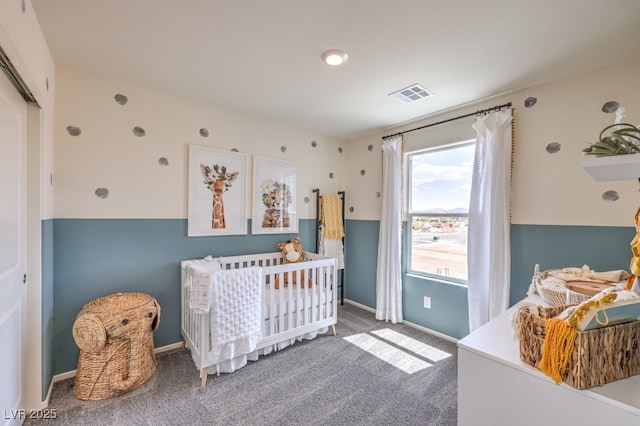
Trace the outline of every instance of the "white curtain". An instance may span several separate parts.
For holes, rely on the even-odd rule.
[[[398,323],[403,321],[402,312],[401,248],[402,218],[401,192],[402,188],[401,184],[402,180],[401,172],[402,158],[402,136],[395,136],[384,141],[382,145],[383,155],[383,187],[382,210],[380,225],[377,267],[376,300],[376,319]]]
[[[478,118],[473,126],[477,133],[477,142],[473,169],[468,234],[468,285],[469,329],[473,331],[506,310],[509,305],[510,271],[510,202],[512,122],[511,109],[504,111],[493,112]]]

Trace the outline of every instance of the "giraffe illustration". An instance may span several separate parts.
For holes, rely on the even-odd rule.
[[[200,163],[200,170],[205,180],[203,182],[213,194],[212,213],[212,229],[224,229],[225,225],[223,195],[231,186],[238,176],[239,172],[228,173],[226,167],[214,163],[213,168]]]
[[[292,200],[292,194],[287,184],[270,180],[263,182],[262,189],[262,201],[266,208],[263,217],[262,228],[286,228],[290,227],[289,206]]]

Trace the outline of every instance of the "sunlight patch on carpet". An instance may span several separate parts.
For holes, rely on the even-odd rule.
[[[383,329],[377,330],[370,332],[398,346],[400,346],[416,354],[433,362],[437,362],[452,356],[451,354],[397,332],[387,328]]]
[[[432,366],[433,365],[420,359],[377,338],[364,333],[344,337],[344,340],[366,351],[380,359],[408,374],[412,374]]]

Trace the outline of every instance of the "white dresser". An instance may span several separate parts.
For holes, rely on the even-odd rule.
[[[640,375],[635,376],[586,390],[577,390],[563,383],[557,385],[543,373],[520,360],[518,342],[514,340],[510,320],[512,308],[458,342],[458,426],[569,426],[575,425],[620,426],[640,426]],[[539,297],[528,298],[541,305],[546,305]]]

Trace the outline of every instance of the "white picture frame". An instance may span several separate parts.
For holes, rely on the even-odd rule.
[[[188,188],[188,236],[247,235],[246,199],[247,195],[247,155],[240,153],[193,145],[189,145]]]
[[[253,156],[252,219],[252,234],[267,234],[298,233],[297,199],[298,195],[298,163],[283,160],[273,159],[257,156]]]

